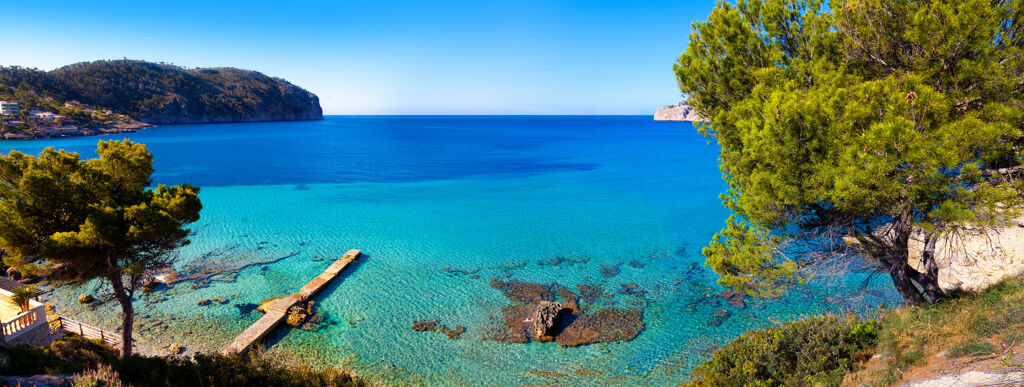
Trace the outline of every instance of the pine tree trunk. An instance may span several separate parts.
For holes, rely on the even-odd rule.
[[[935,256],[935,246],[937,238],[931,235],[926,237],[922,254],[922,260],[921,262],[922,270],[917,280],[925,292],[932,302],[936,302],[945,297],[945,293],[938,284],[938,268]]]
[[[909,270],[913,270],[907,262],[907,255],[901,256],[897,255],[893,257],[892,264],[889,269],[889,273],[897,290],[908,304],[913,305],[920,305],[926,301],[919,289],[915,285],[911,277]]]
[[[913,277],[919,274],[908,264],[909,254],[909,242],[912,229],[911,223],[908,216],[898,218],[894,223],[890,231],[894,233],[892,240],[892,248],[889,252],[889,273],[897,290],[908,304],[913,305],[919,305],[927,301],[915,284]]]
[[[114,292],[115,297],[121,305],[123,314],[122,329],[121,335],[122,337],[121,358],[126,358],[132,355],[132,341],[134,318],[134,308],[132,302],[132,297],[127,293],[123,283],[119,276],[115,276],[110,279]]]

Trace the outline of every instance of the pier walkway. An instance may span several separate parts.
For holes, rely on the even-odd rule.
[[[289,308],[301,302],[306,301],[325,287],[352,262],[361,255],[361,250],[353,249],[345,253],[343,257],[334,262],[321,274],[302,287],[299,292],[275,300],[266,306],[266,315],[261,318],[237,337],[220,351],[223,354],[243,353],[268,335],[287,318]]]

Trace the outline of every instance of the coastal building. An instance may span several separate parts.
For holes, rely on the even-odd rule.
[[[36,299],[29,300],[28,304],[23,306],[16,305],[12,300],[15,291],[24,285],[5,278],[0,278],[0,342],[7,344],[40,344],[49,340],[50,331],[46,318],[45,306]]]
[[[52,120],[56,119],[56,115],[54,113],[50,112],[37,112],[33,113],[33,115],[36,119],[43,120]]]
[[[20,113],[20,109],[18,103],[4,101],[0,101],[0,115],[6,116],[17,115]]]

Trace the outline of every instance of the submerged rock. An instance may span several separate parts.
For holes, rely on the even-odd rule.
[[[417,332],[434,331],[439,331],[445,334],[450,339],[458,339],[466,330],[466,328],[462,326],[456,326],[455,329],[451,329],[444,325],[440,324],[437,320],[430,319],[428,320],[422,320],[413,322],[412,329]]]
[[[622,284],[619,293],[622,294],[627,295],[644,296],[647,292],[641,289],[640,289],[638,284],[634,283],[630,283],[628,284]]]
[[[737,308],[742,309],[746,307],[746,305],[745,301],[741,298],[735,297],[737,298],[732,298],[728,301],[729,306]]]
[[[551,287],[547,285],[512,280],[508,281],[502,281],[497,278],[492,278],[490,282],[490,286],[501,291],[508,298],[514,301],[538,303],[541,301],[553,301],[554,297],[551,293]]]
[[[442,325],[440,331],[446,335],[450,339],[454,340],[459,339],[461,335],[466,331],[466,328],[462,326],[456,326],[454,330],[450,329],[446,326]]]
[[[580,284],[576,286],[578,290],[583,299],[588,302],[593,302],[603,297],[604,295],[604,289],[603,285],[597,284],[591,284],[587,285],[583,284]]]
[[[513,303],[501,309],[504,320],[503,324],[488,335],[488,339],[511,343],[524,343],[532,340],[541,341],[554,341],[563,346],[575,346],[601,342],[621,340],[633,340],[644,328],[642,309],[608,308],[599,309],[593,312],[583,311],[578,302],[580,296],[556,283],[549,285],[535,284],[518,281],[502,281],[492,278],[492,287],[501,290]],[[577,285],[581,292],[594,298],[603,297],[603,288],[599,285]],[[566,302],[554,302],[558,298],[564,299]]]
[[[621,269],[616,265],[611,265],[601,264],[600,271],[603,278],[608,279],[612,278],[616,276],[620,273]]]
[[[437,320],[422,320],[420,321],[415,321],[413,324],[412,329],[418,332],[431,331],[436,330],[439,324]]]
[[[644,330],[645,326],[643,322],[643,312],[638,309],[606,308],[592,313],[585,313],[581,315],[559,333],[554,341],[562,346],[577,346],[601,342],[620,341],[631,341]]]

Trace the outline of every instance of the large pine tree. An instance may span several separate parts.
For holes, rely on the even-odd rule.
[[[13,266],[31,265],[39,268],[52,280],[83,283],[95,279],[103,280],[109,285],[123,312],[121,356],[131,356],[134,314],[133,295],[155,271],[172,266],[176,249],[188,243],[188,231],[185,226],[198,220],[201,207],[197,188],[187,185],[150,187],[153,157],[144,145],[125,141],[99,141],[97,152],[100,158],[81,160],[78,154],[48,148],[37,157],[14,151],[0,157],[0,246],[6,250],[5,262]]]
[[[675,66],[680,88],[691,104],[710,121],[699,128],[721,146],[720,165],[730,189],[722,199],[735,215],[704,251],[708,263],[720,276],[721,284],[769,297],[805,279],[824,263],[867,260],[888,273],[905,301],[915,304],[944,297],[937,280],[936,241],[969,230],[986,230],[1006,223],[1021,202],[1014,176],[1021,163],[1023,109],[1022,105],[1024,24],[1020,0],[836,0],[826,6],[821,0],[740,0],[733,4],[720,2],[705,21],[695,23],[688,47]],[[924,245],[921,265],[907,264],[912,238]]]

